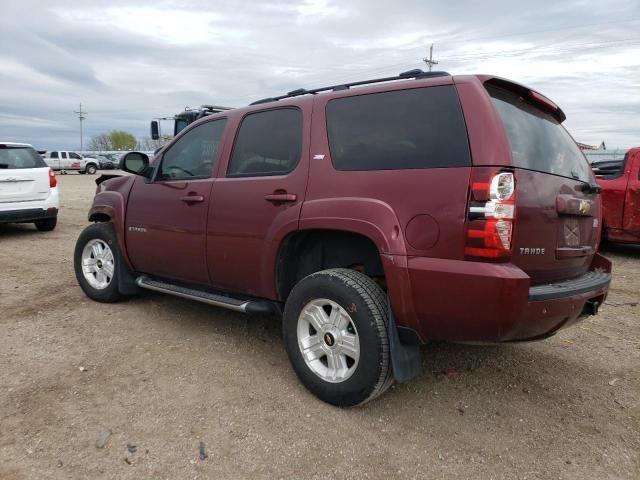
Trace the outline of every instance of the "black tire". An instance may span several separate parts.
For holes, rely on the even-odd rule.
[[[385,294],[376,282],[362,273],[347,269],[331,269],[315,273],[301,280],[295,287],[287,299],[283,319],[283,334],[285,346],[291,364],[298,377],[305,387],[323,401],[338,406],[349,406],[360,405],[372,400],[384,392],[393,382],[387,326],[387,299]],[[315,299],[327,299],[336,303],[348,312],[358,337],[360,348],[359,359],[351,376],[338,383],[330,382],[315,373],[307,364],[298,345],[298,320],[304,307]]]
[[[77,240],[74,253],[74,268],[77,280],[84,293],[90,298],[96,301],[106,303],[117,302],[123,298],[118,289],[118,272],[120,257],[118,244],[113,224],[109,222],[91,224],[83,230]],[[114,267],[110,282],[105,288],[99,289],[90,285],[83,272],[82,265],[82,254],[85,246],[92,240],[100,240],[107,244],[111,250],[113,257]]]
[[[57,224],[57,217],[52,217],[54,218],[50,218],[38,220],[37,219],[34,223],[38,231],[46,232],[47,231],[53,231]]]
[[[94,175],[95,174],[97,170],[97,166],[95,164],[91,163],[87,165],[85,169],[85,172],[90,175]]]

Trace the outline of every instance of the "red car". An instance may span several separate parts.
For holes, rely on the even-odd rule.
[[[543,339],[593,313],[605,299],[610,281],[610,263],[597,253],[601,224],[599,188],[585,158],[561,123],[566,117],[560,108],[541,94],[511,81],[488,76],[460,76],[415,70],[391,77],[308,90],[300,89],[241,108],[213,114],[190,125],[150,161],[143,153],[129,153],[122,160],[121,168],[134,174],[101,181],[88,217],[92,224],[81,233],[75,251],[75,269],[79,284],[90,298],[109,303],[147,288],[243,312],[283,315],[284,344],[295,372],[306,387],[324,401],[338,405],[363,404],[385,391],[395,379],[403,382],[417,373],[420,364],[419,347],[427,341],[500,342]]]
[[[611,242],[630,243],[640,243],[640,148],[632,148],[626,154],[622,162],[600,162],[602,165],[593,164],[597,180],[602,189],[603,227],[603,237]]]

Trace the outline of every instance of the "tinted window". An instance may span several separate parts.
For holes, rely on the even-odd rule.
[[[222,119],[201,124],[187,132],[174,143],[163,156],[158,180],[177,180],[199,178],[205,178],[211,176],[226,120]]]
[[[61,158],[66,159],[67,159],[67,153],[65,152],[61,152]]]
[[[453,86],[439,86],[349,97],[330,101],[327,106],[327,125],[333,165],[339,170],[367,170],[414,169],[467,166],[471,163],[465,124],[459,100]]]
[[[6,148],[0,148],[0,169],[12,169],[35,168],[41,168],[47,166],[43,159],[38,155],[36,151],[31,148],[25,147],[10,147]]]
[[[561,124],[550,115],[527,102],[517,94],[497,87],[489,86],[487,88],[505,128],[512,151],[512,158],[515,166],[519,167],[589,181],[593,178],[591,170],[584,156],[575,142]]]
[[[242,122],[235,143],[227,175],[252,176],[285,174],[293,170],[299,161],[301,155],[302,133],[302,114],[300,110],[288,108],[255,113],[247,115]]]
[[[69,152],[69,157],[73,159],[81,159],[81,157],[77,154],[73,152]]]
[[[56,151],[52,152],[51,153],[50,158],[56,158],[57,160],[58,156],[58,152]]]

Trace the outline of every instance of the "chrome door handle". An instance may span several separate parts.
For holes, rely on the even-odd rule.
[[[265,200],[276,203],[283,202],[295,202],[297,199],[297,195],[290,193],[275,193],[271,194],[265,195]]]
[[[181,201],[185,202],[186,203],[197,203],[204,202],[205,199],[203,195],[189,195],[181,197]]]

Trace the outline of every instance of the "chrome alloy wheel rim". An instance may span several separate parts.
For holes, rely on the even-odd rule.
[[[297,340],[303,358],[307,366],[321,379],[333,383],[340,383],[351,377],[357,368],[360,354],[360,344],[356,327],[347,311],[334,301],[326,299],[315,299],[306,304],[299,315],[297,326]]]
[[[104,289],[109,286],[113,279],[115,268],[114,256],[112,251],[105,241],[98,239],[91,239],[84,247],[82,253],[82,269],[84,277],[91,287],[100,290]]]

